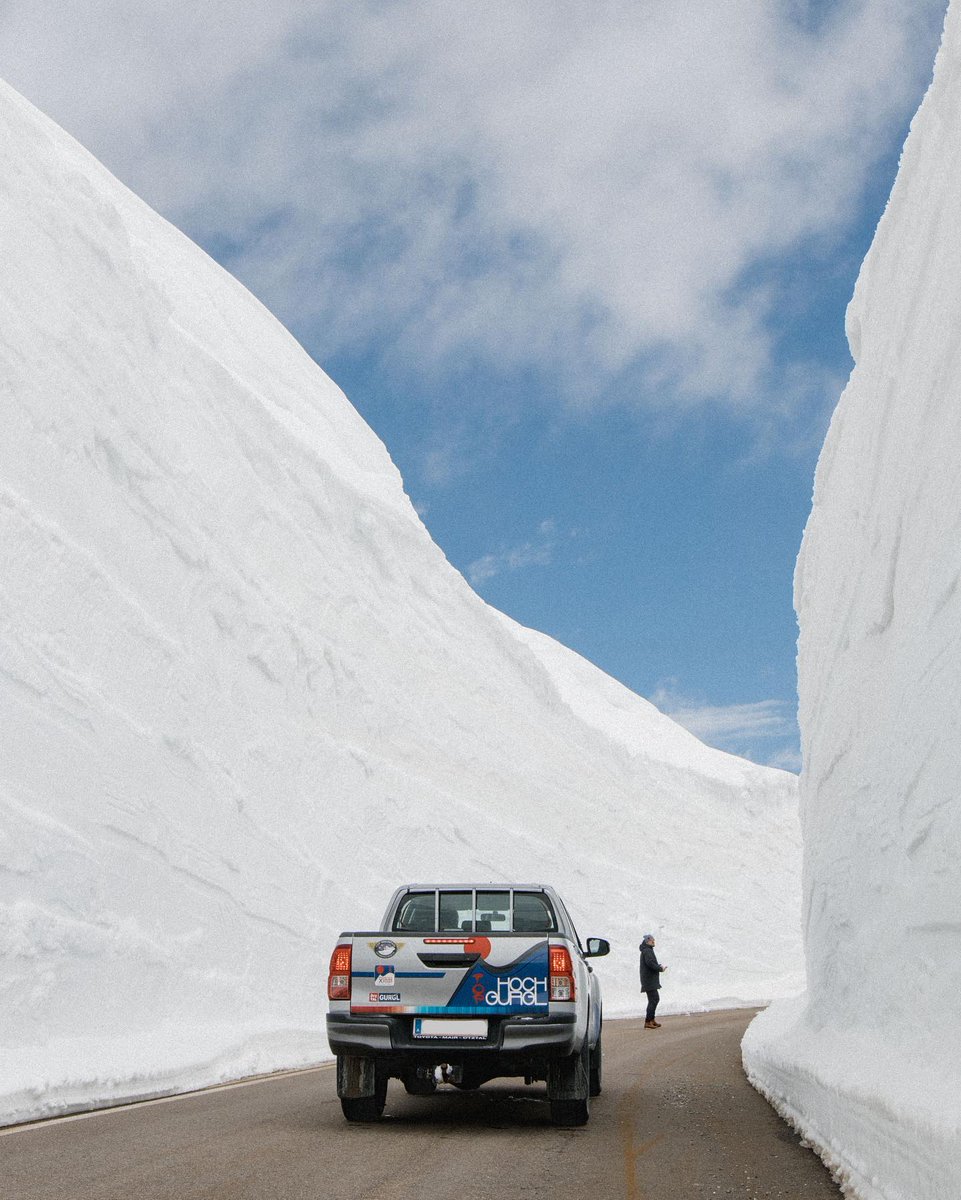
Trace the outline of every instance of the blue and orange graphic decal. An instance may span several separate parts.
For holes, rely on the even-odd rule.
[[[448,1003],[448,1011],[471,1012],[496,1015],[546,1013],[549,1009],[548,984],[548,954],[546,941],[524,952],[515,960],[505,965],[493,966],[482,957],[477,960],[455,990]],[[488,954],[490,944],[488,939],[474,939],[487,942]]]

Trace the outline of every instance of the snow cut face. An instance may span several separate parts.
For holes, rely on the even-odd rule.
[[[847,319],[857,363],[831,425],[818,467],[814,503],[796,573],[796,605],[800,622],[799,683],[804,762],[801,790],[805,855],[804,921],[809,988],[803,1004],[773,1009],[751,1027],[743,1049],[751,1078],[796,1122],[859,1196],[947,1198],[961,1194],[961,1153],[959,1149],[961,1052],[955,1032],[961,988],[961,811],[956,784],[961,774],[961,537],[961,403],[961,8],[955,0],[949,10],[933,83],[911,128],[893,193],[860,276]]]
[[[807,915],[809,962],[816,999],[825,1012],[856,1019],[867,998],[885,1025],[903,1024],[909,1044],[952,1021],[961,984],[961,961],[956,953],[961,877],[954,849],[961,834],[961,811],[952,782],[961,764],[961,714],[955,701],[961,674],[954,648],[961,625],[961,486],[956,461],[961,439],[961,335],[961,155],[958,151],[957,6],[949,19],[934,84],[912,128],[896,186],[861,274],[848,322],[860,331],[860,359],[832,424],[818,470],[814,505],[797,571],[796,597],[801,629],[799,673],[807,772],[803,791],[809,897]],[[899,990],[892,956],[908,955],[910,986]],[[916,1021],[918,993],[923,995],[927,1020]]]
[[[312,1061],[325,1056],[323,981],[332,944],[342,927],[374,924],[395,884],[411,878],[542,879],[561,889],[584,935],[609,936],[616,952],[601,965],[609,1013],[637,1011],[637,929],[656,927],[673,970],[665,1007],[762,1000],[799,984],[799,839],[794,778],[712,752],[569,651],[518,627],[483,604],[429,539],[384,448],[335,386],[255,299],[13,92],[0,86],[0,230],[6,268],[0,281],[0,389],[5,420],[0,449],[0,891],[3,1119],[8,1120]]]

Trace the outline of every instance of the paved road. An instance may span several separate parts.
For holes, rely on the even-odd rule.
[[[551,1127],[542,1085],[528,1088],[495,1082],[472,1094],[445,1087],[429,1099],[410,1097],[392,1080],[383,1122],[373,1126],[347,1125],[342,1118],[332,1069],[324,1068],[20,1129],[0,1135],[0,1197],[4,1200],[352,1200],[377,1196],[398,1200],[519,1200],[582,1196],[594,1200],[702,1200],[706,1198],[837,1200],[840,1193],[824,1167],[747,1084],[740,1069],[739,1041],[751,1013],[736,1011],[665,1019],[661,1030],[647,1031],[636,1021],[607,1022],[605,1031],[604,1093],[594,1101],[588,1127],[566,1131]]]

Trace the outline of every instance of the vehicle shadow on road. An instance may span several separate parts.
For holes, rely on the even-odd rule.
[[[479,1128],[512,1130],[522,1127],[529,1130],[539,1128],[552,1133],[560,1132],[551,1122],[550,1108],[545,1086],[510,1086],[491,1083],[469,1091],[462,1091],[452,1087],[442,1087],[433,1095],[426,1097],[407,1096],[400,1084],[391,1083],[383,1116],[376,1126],[396,1128],[442,1129],[448,1133],[461,1129],[474,1132]]]

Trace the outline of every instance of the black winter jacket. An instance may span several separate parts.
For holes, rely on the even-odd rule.
[[[643,941],[640,945],[640,986],[643,991],[655,990],[660,988],[660,973],[663,969],[657,960],[654,947]]]

